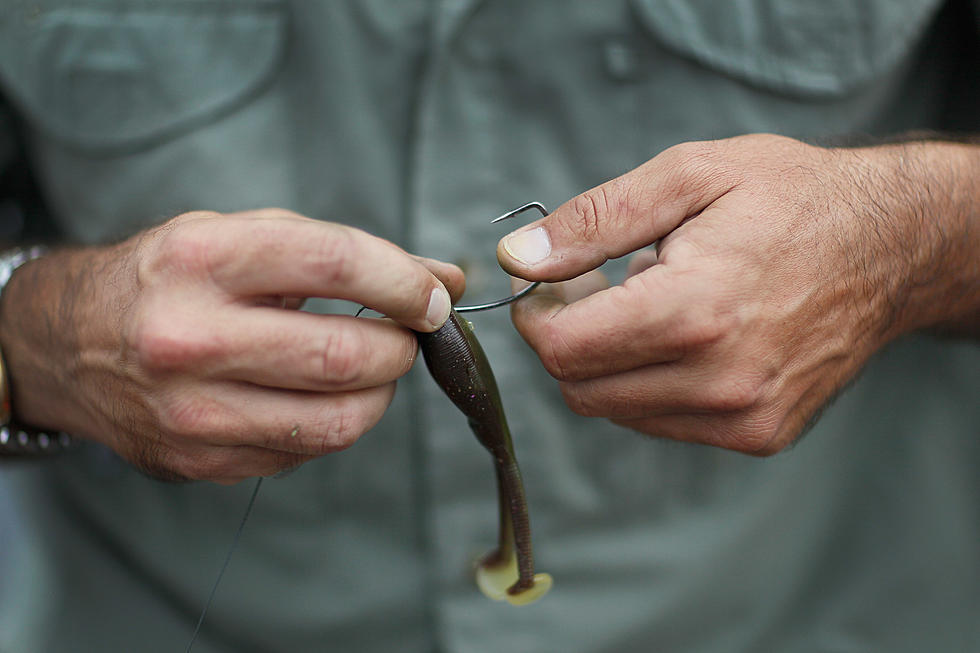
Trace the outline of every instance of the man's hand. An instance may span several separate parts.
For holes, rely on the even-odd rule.
[[[22,422],[100,440],[151,475],[171,479],[205,479],[228,483],[293,467],[311,458],[348,447],[377,422],[392,399],[396,379],[409,370],[416,356],[416,338],[407,328],[432,332],[448,318],[451,297],[462,293],[462,273],[454,266],[412,257],[390,243],[353,228],[311,220],[283,210],[270,209],[226,215],[202,212],[185,214],[116,246],[58,252],[20,268],[5,290],[1,309],[2,345],[13,383],[15,414]],[[296,310],[305,297],[339,298],[361,303],[392,319],[355,318],[351,315],[316,315]]]
[[[514,324],[560,383],[566,402],[578,414],[611,418],[614,422],[652,435],[710,444],[765,456],[788,445],[879,347],[900,334],[919,328],[941,328],[973,334],[980,332],[980,225],[978,221],[980,160],[977,147],[942,143],[915,143],[848,150],[823,149],[778,136],[754,135],[721,141],[685,144],[669,149],[637,169],[573,199],[548,216],[502,239],[497,256],[508,273],[528,280],[561,281],[577,277],[611,259],[656,243],[637,257],[624,283],[567,303],[567,294],[539,292],[513,305]]]

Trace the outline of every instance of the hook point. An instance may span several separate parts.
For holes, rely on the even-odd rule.
[[[499,307],[513,302],[534,290],[538,286],[540,282],[533,282],[515,294],[505,298],[495,301],[481,304],[455,307],[455,311],[459,313],[481,311]],[[536,209],[544,216],[548,216],[548,211],[542,203],[536,201],[532,201],[516,208],[492,220],[491,225],[512,217],[531,209]]]

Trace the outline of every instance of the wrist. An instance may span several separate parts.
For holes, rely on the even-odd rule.
[[[16,419],[13,411],[11,381],[1,347],[0,347],[0,457],[25,457],[56,454],[63,451],[72,445],[72,438],[64,432],[50,433],[28,426]],[[16,248],[0,253],[0,297],[17,269],[29,262],[39,258],[46,253],[46,248],[39,246],[28,248]]]
[[[120,334],[132,301],[137,276],[130,259],[135,244],[132,240],[110,246],[59,249],[18,269],[0,298],[0,344],[5,356],[11,381],[13,414],[23,422],[53,431],[65,431],[79,438],[95,440],[113,446],[115,411],[118,407],[105,398],[119,391],[119,384],[130,382],[118,375],[122,355]]]
[[[867,282],[876,288],[873,299],[880,305],[881,331],[886,340],[918,330],[938,330],[976,336],[980,333],[980,271],[980,220],[977,215],[980,204],[980,147],[968,144],[922,141],[857,150],[857,176],[853,201],[854,213],[864,225],[865,240],[869,247],[863,261]]]

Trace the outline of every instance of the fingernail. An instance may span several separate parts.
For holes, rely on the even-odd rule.
[[[505,238],[503,244],[504,250],[513,258],[526,265],[533,265],[547,258],[551,252],[551,243],[546,231],[542,226],[527,231],[519,232],[510,235]]]
[[[426,314],[426,319],[433,327],[438,328],[442,326],[449,317],[451,306],[450,296],[444,288],[439,287],[432,290],[429,301]]]

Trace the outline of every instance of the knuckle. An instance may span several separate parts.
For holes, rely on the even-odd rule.
[[[747,375],[733,375],[716,380],[711,386],[706,403],[706,408],[715,412],[729,412],[746,411],[758,405],[762,397],[762,388],[757,380]]]
[[[364,368],[363,364],[364,356],[363,347],[361,341],[363,337],[358,330],[343,331],[337,330],[332,330],[324,334],[318,356],[320,361],[319,378],[314,381],[331,386],[343,386],[355,384],[362,378]]]
[[[199,440],[211,437],[221,433],[224,429],[223,424],[222,411],[215,403],[200,396],[193,396],[179,399],[168,404],[160,411],[159,420],[161,429],[167,434],[174,438]]]
[[[158,439],[144,439],[129,450],[126,456],[135,467],[143,473],[152,478],[167,482],[181,482],[191,480],[180,471],[180,466],[176,455]]]
[[[209,480],[227,477],[232,470],[233,466],[225,457],[218,453],[202,452],[191,456],[183,457],[177,469],[178,473],[191,480]]]
[[[323,411],[317,422],[317,431],[319,435],[315,440],[310,454],[317,455],[342,451],[350,447],[367,431],[379,421],[391,399],[395,384],[391,383],[388,387],[374,389],[351,394],[330,403]]]
[[[323,427],[317,453],[330,453],[342,451],[350,447],[357,441],[364,430],[362,416],[345,401],[331,415]]]
[[[769,429],[751,425],[745,425],[734,429],[727,435],[725,447],[738,452],[760,457],[768,457],[778,452],[783,446],[773,447],[769,445],[775,440],[776,434],[775,429]]]
[[[678,191],[684,194],[706,190],[719,174],[733,174],[735,171],[722,155],[723,146],[721,141],[697,141],[678,144],[665,151],[664,155],[668,169],[672,170]]]
[[[270,460],[263,470],[263,475],[267,475],[274,474],[281,471],[294,469],[306,462],[310,460],[310,456],[303,454],[281,451],[272,451]]]
[[[689,141],[677,144],[669,148],[664,153],[676,167],[688,169],[695,169],[714,162],[717,158],[720,143],[716,141]]]
[[[627,252],[612,253],[617,247],[617,234],[629,226],[628,222],[643,212],[645,199],[642,190],[646,183],[634,175],[624,175],[593,188],[571,199],[567,205],[568,211],[561,210],[562,218],[556,222],[557,226],[565,231],[565,237],[573,242],[602,243],[611,255],[619,256]]]
[[[543,325],[541,344],[539,353],[542,363],[546,370],[551,376],[560,381],[573,381],[577,380],[571,372],[571,366],[574,354],[572,345],[557,326],[550,320]]]
[[[589,391],[588,385],[579,383],[560,383],[559,386],[565,402],[569,409],[576,414],[587,417],[599,417],[604,416],[603,403],[595,394]]]
[[[569,231],[573,238],[587,241],[598,240],[601,236],[601,221],[607,218],[610,213],[610,198],[606,189],[602,186],[597,186],[573,198],[570,203],[572,218],[571,222],[564,225]]]
[[[154,272],[171,274],[176,271],[197,276],[208,273],[211,265],[212,244],[210,239],[206,236],[204,224],[200,221],[203,213],[186,214],[165,224],[159,231],[155,246],[147,257],[147,264],[144,268],[148,279],[152,280]]]
[[[128,346],[135,354],[135,358],[141,368],[153,372],[163,372],[181,369],[192,363],[207,360],[215,354],[216,342],[194,335],[193,330],[181,329],[175,324],[158,315],[144,317],[138,326],[128,336]]]
[[[758,407],[742,411],[735,419],[727,420],[719,435],[718,445],[738,452],[760,457],[770,456],[783,449],[788,442],[780,438],[782,415],[771,406],[756,406]]]
[[[322,279],[327,286],[345,286],[351,284],[351,259],[356,248],[351,230],[344,228],[333,228],[325,231],[323,235],[315,246],[310,248],[305,264],[309,269],[314,278]]]
[[[202,210],[196,210],[183,213],[176,216],[164,224],[177,224],[199,220],[213,219],[221,217],[222,214],[214,211]]]
[[[676,315],[674,331],[681,347],[685,351],[695,351],[704,349],[721,341],[734,327],[733,321],[706,304],[693,304]]]
[[[285,208],[274,206],[261,209],[255,212],[260,215],[278,219],[300,219],[307,220],[308,218],[292,210]]]

